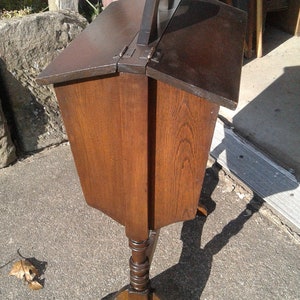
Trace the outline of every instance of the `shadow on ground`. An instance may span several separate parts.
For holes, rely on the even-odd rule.
[[[245,223],[258,211],[262,204],[258,198],[254,197],[246,206],[244,210],[234,219],[229,222],[218,235],[214,236],[202,249],[201,244],[201,239],[202,233],[206,220],[206,216],[198,216],[194,219],[183,223],[181,234],[181,239],[183,243],[182,252],[178,263],[152,279],[152,286],[161,300],[168,300],[172,299],[181,300],[198,300],[202,293],[209,278],[213,262],[214,256],[229,242],[230,238],[239,233],[242,229]],[[206,170],[206,174],[202,192],[200,198],[200,202],[206,206],[209,214],[214,211],[216,204],[212,199],[211,196],[218,183],[218,174],[214,171],[219,169],[214,165]]]
[[[202,232],[207,218],[203,215],[197,215],[195,219],[183,222],[181,234],[181,239],[183,243],[181,256],[178,263],[155,277],[151,281],[151,286],[160,300],[199,300],[209,278],[213,262],[214,255],[218,253],[228,243],[230,239],[241,231],[244,225],[259,209],[262,205],[262,201],[254,196],[252,200],[248,203],[243,211],[234,219],[229,222],[218,235],[217,235],[202,248],[201,243]],[[211,197],[219,181],[218,173],[221,167],[215,164],[206,170],[206,174],[199,202],[207,208],[208,216],[215,210],[216,204]],[[104,300],[111,300],[115,299],[116,293],[112,293],[101,299]]]

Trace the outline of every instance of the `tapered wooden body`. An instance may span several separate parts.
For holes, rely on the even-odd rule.
[[[241,68],[246,17],[243,12],[214,0],[180,0],[170,1],[148,0],[120,0],[109,5],[91,25],[40,74],[38,81],[44,84],[53,83],[63,117],[84,195],[88,204],[100,210],[124,226],[132,253],[130,260],[130,286],[117,295],[115,299],[156,299],[150,292],[149,269],[158,229],[174,222],[189,220],[195,217],[214,128],[220,104],[232,109],[237,106]]]
[[[195,215],[211,141],[219,106],[161,82],[142,75],[121,73],[116,75],[56,85],[55,89],[70,142],[85,198],[88,204],[102,211],[126,227],[127,235],[136,240],[147,239],[149,229],[157,229],[172,223],[193,218]]]
[[[213,0],[178,0],[174,2],[175,8],[162,7],[157,20],[162,36],[150,45],[140,45],[138,40],[154,39],[147,32],[153,18],[146,18],[146,23],[141,25],[142,35],[138,36],[142,15],[147,16],[147,7],[157,13],[159,7],[150,0],[121,0],[111,4],[37,79],[42,83],[54,83],[55,89],[70,142],[85,198],[88,204],[100,210],[125,226],[128,237],[137,241],[147,239],[149,230],[156,229],[175,222],[191,219],[195,216],[219,105],[224,105],[230,108],[236,107],[238,95],[245,23],[245,13]]]

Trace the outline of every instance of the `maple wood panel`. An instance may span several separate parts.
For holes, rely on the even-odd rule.
[[[158,81],[157,83],[156,108],[155,116],[156,122],[155,154],[154,183],[154,198],[150,204],[151,228],[158,229],[169,224],[179,221],[191,219],[195,217],[210,147],[216,120],[219,108],[219,105],[212,103],[166,84]]]
[[[85,198],[88,204],[100,210],[125,226],[127,234],[131,239],[144,240],[148,238],[148,151],[147,122],[148,114],[147,110],[148,104],[148,78],[142,75],[123,74],[117,76],[105,77],[98,77],[85,81],[76,82],[69,84],[56,85],[55,88],[76,165]]]

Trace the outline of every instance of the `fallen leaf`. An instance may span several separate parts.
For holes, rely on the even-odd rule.
[[[30,289],[35,290],[39,290],[43,288],[43,285],[41,284],[37,281],[30,281],[28,285]]]
[[[37,276],[39,275],[38,271],[29,261],[25,260],[21,260],[15,263],[14,263],[9,275],[15,276],[20,279],[26,278],[24,279],[28,282],[29,282],[33,280],[35,276]]]

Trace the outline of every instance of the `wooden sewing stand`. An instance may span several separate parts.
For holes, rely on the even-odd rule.
[[[237,106],[242,59],[246,16],[243,12],[214,0],[157,1],[153,0],[120,0],[109,5],[38,77],[38,83],[54,85],[85,198],[88,204],[100,210],[124,226],[132,253],[130,260],[130,285],[117,295],[114,299],[160,299],[151,292],[149,276],[150,265],[158,230],[162,227],[175,222],[193,219],[196,213],[211,142],[220,104],[233,109]]]

